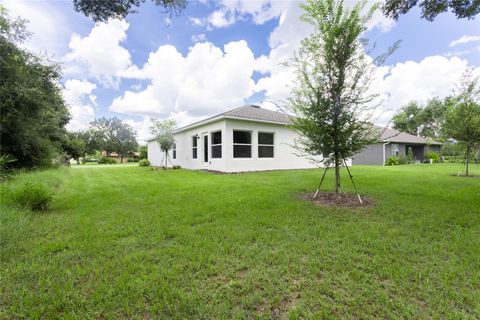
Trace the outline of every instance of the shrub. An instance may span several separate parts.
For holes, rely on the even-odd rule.
[[[98,164],[116,164],[116,161],[114,159],[107,157],[104,156],[102,157],[98,160]]]
[[[13,174],[13,172],[11,168],[11,164],[15,162],[16,160],[14,157],[8,154],[2,154],[4,155],[0,155],[0,182],[3,182],[11,179]]]
[[[430,159],[432,159],[434,164],[440,162],[440,158],[439,154],[433,151],[428,151],[426,152],[425,153],[425,158],[427,162],[430,162]]]
[[[181,169],[181,166],[179,165],[175,165],[172,167],[175,171],[175,169]]]
[[[138,162],[139,166],[150,166],[150,163],[148,159],[142,159]]]
[[[392,156],[390,157],[386,160],[385,165],[388,166],[399,165],[399,160],[396,156]]]
[[[398,160],[398,164],[400,165],[404,165],[409,163],[409,161],[407,157],[408,156],[403,155],[399,155]]]
[[[406,159],[408,163],[415,163],[415,157],[413,152],[412,147],[408,147],[407,152]]]
[[[27,182],[22,185],[11,191],[11,198],[14,204],[19,206],[33,211],[44,210],[48,209],[48,206],[51,201],[52,197],[52,193],[44,184]]]

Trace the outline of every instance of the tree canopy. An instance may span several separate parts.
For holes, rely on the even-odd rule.
[[[402,107],[398,113],[394,115],[392,119],[393,123],[393,128],[403,132],[433,139],[442,139],[442,128],[446,109],[445,102],[436,97],[427,102],[425,106],[420,105],[418,102],[414,101],[409,102],[408,104]]]
[[[16,159],[15,166],[28,168],[49,165],[53,157],[60,152],[66,135],[65,125],[69,122],[69,112],[64,102],[58,82],[61,76],[60,67],[20,48],[19,44],[29,36],[25,29],[25,21],[18,19],[14,20],[9,18],[5,9],[0,5],[0,128],[1,154],[10,154]]]
[[[138,147],[138,144],[135,138],[136,134],[132,127],[115,117],[111,118],[107,118],[103,117],[92,122],[91,128],[99,138],[99,147],[105,151],[106,151],[109,156],[112,152],[116,152],[120,157],[122,163],[124,157],[130,153],[136,151]]]
[[[454,0],[385,0],[383,7],[383,11],[386,16],[393,18],[397,20],[400,16],[407,13],[414,7],[418,5],[421,9],[422,17],[429,21],[433,21],[440,13],[451,11],[455,14],[457,18],[461,18],[474,19],[476,15],[480,13],[480,1],[476,0],[460,0],[462,1]]]
[[[296,147],[302,152],[313,157],[322,156],[327,165],[334,164],[336,174],[336,193],[340,193],[340,167],[343,161],[363,149],[365,145],[376,140],[368,118],[369,111],[367,106],[375,97],[367,94],[373,72],[373,65],[365,53],[360,36],[366,29],[366,24],[376,7],[371,8],[365,16],[361,15],[365,3],[359,2],[351,10],[343,6],[343,1],[327,0],[310,0],[301,6],[305,12],[301,19],[314,26],[314,32],[302,41],[300,50],[291,63],[296,69],[296,86],[292,91],[292,95],[288,101],[288,107],[297,116],[293,118],[293,127],[300,135]]]
[[[82,13],[87,16],[92,18],[96,22],[102,21],[105,22],[112,18],[125,18],[130,13],[135,12],[137,8],[145,2],[145,0],[110,0],[106,1],[84,0],[73,0],[75,10]],[[187,0],[151,0],[154,4],[161,7],[169,14],[177,14],[186,7]]]

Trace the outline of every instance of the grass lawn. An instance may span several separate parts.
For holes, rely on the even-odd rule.
[[[394,167],[353,167],[353,173],[361,193],[377,199],[375,207],[356,210],[317,206],[297,199],[296,193],[315,190],[322,170],[309,170],[222,175],[183,170],[156,171],[139,167],[111,167],[63,169],[21,175],[15,180],[1,187],[5,190],[24,181],[40,180],[56,190],[51,208],[48,212],[30,213],[2,206],[2,223],[15,220],[8,229],[3,227],[0,264],[0,318],[75,318],[82,319],[225,318],[393,318],[480,319],[480,178],[464,178],[451,176],[462,168],[457,164],[409,165]],[[331,172],[327,177],[326,187],[333,189],[333,176]],[[346,175],[343,181],[346,190],[352,189]],[[479,166],[472,166],[473,174],[480,174]]]

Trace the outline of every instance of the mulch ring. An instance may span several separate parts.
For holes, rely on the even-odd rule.
[[[320,191],[314,200],[312,200],[314,192],[310,193],[306,193],[300,194],[300,199],[314,203],[315,205],[328,206],[344,207],[355,208],[370,207],[374,205],[374,200],[371,198],[365,196],[361,196],[363,204],[360,204],[357,194],[353,193],[340,193],[340,196],[338,198],[335,192],[324,192]]]
[[[480,175],[471,175],[467,176],[464,174],[453,174],[451,175],[456,177],[471,178],[480,178]]]

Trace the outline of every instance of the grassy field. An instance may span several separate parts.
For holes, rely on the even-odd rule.
[[[52,205],[47,212],[31,213],[2,206],[2,240],[0,266],[0,318],[152,319],[157,318],[339,318],[480,319],[480,179],[451,176],[461,169],[461,165],[410,165],[394,167],[353,167],[353,173],[361,193],[377,199],[374,208],[350,209],[317,206],[297,199],[297,193],[314,190],[322,171],[312,170],[221,175],[183,170],[153,171],[149,168],[125,167],[76,168],[24,174],[2,187],[2,192],[26,181],[41,181],[56,191]],[[333,189],[333,177],[330,173],[326,186]],[[347,191],[352,189],[346,177],[343,183]],[[480,169],[476,165],[472,170],[478,176]]]

